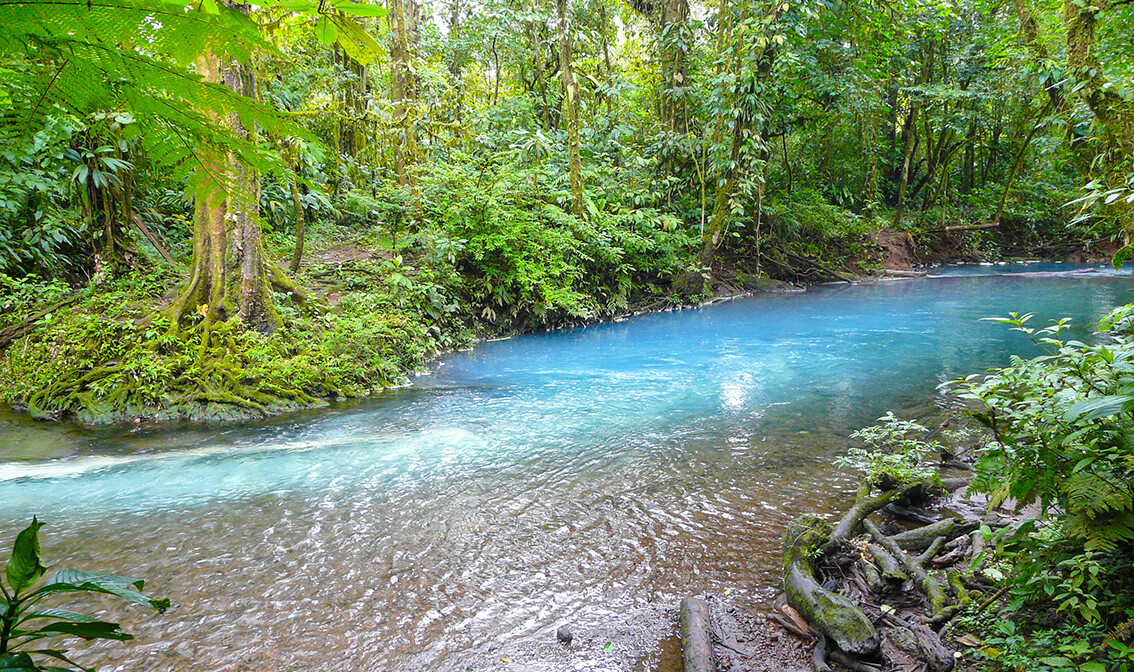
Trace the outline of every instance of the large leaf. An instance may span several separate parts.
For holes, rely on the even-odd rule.
[[[95,621],[93,622],[59,622],[50,624],[34,631],[21,631],[21,635],[35,638],[68,635],[77,636],[86,639],[108,639],[122,641],[133,639],[133,636],[122,631],[119,624],[105,621]]]
[[[0,654],[0,672],[30,671],[36,672],[38,669],[28,654],[23,652],[12,654]]]
[[[360,17],[379,17],[386,16],[388,12],[385,7],[378,5],[362,3],[357,3],[350,0],[333,0],[332,3],[338,10],[347,14]]]
[[[99,619],[77,612],[63,609],[42,609],[38,611],[24,615],[20,620],[21,623],[36,619],[51,619],[71,621],[83,623],[92,623],[98,621]]]
[[[33,517],[33,522],[17,536],[11,556],[6,567],[6,573],[8,582],[16,594],[37,582],[43,575],[47,568],[42,564],[38,535],[38,530],[44,525]]]
[[[1065,413],[1065,421],[1088,420],[1111,416],[1134,409],[1134,397],[1126,395],[1107,395],[1081,401],[1071,406]]]
[[[38,590],[38,594],[85,592],[94,592],[115,595],[134,602],[148,606],[160,612],[164,612],[170,604],[168,599],[153,599],[141,592],[144,587],[144,580],[119,575],[98,573],[72,569],[64,569],[54,574],[43,587]]]
[[[73,667],[86,672],[96,672],[94,668],[89,668],[75,662],[65,655],[63,651],[51,649],[30,650],[30,653],[47,656],[64,662]],[[47,670],[55,670],[64,668],[53,668],[44,666],[42,669]],[[65,672],[73,672],[73,670],[68,670]]]

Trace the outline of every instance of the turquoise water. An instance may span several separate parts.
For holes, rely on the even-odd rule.
[[[1006,362],[1009,353],[1034,354],[1022,336],[978,318],[1015,311],[1036,313],[1036,323],[1068,314],[1084,334],[1116,304],[1134,299],[1130,275],[1053,266],[939,268],[937,277],[856,286],[826,285],[801,294],[762,295],[713,306],[489,343],[445,358],[410,387],[358,402],[242,426],[90,429],[37,424],[18,416],[0,416],[0,540],[7,545],[19,525],[34,513],[46,520],[47,553],[59,562],[141,575],[178,605],[160,620],[124,611],[140,638],[126,648],[96,649],[87,661],[131,669],[290,669],[352,670],[481,669],[502,650],[540,640],[559,623],[585,627],[617,613],[637,613],[689,593],[732,590],[758,601],[774,593],[780,536],[787,519],[806,511],[833,511],[844,505],[853,480],[831,467],[851,432],[887,411],[932,422],[940,413],[937,383]]]

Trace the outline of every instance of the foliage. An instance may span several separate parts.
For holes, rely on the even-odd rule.
[[[57,595],[88,594],[106,594],[144,605],[161,613],[169,607],[169,600],[150,598],[143,593],[144,581],[123,576],[72,569],[60,569],[44,580],[48,568],[44,565],[40,550],[39,531],[44,524],[33,518],[32,523],[17,535],[5,572],[7,587],[0,581],[2,596],[0,616],[0,669],[18,671],[62,671],[73,669],[89,672],[94,670],[71,660],[63,649],[41,647],[43,641],[59,637],[78,637],[86,640],[101,639],[121,641],[132,639],[119,625],[70,610],[44,606],[44,601]]]
[[[887,490],[932,476],[933,471],[926,466],[925,458],[929,453],[939,450],[941,446],[935,441],[927,441],[922,438],[928,431],[925,427],[913,421],[898,419],[892,412],[888,412],[878,420],[878,424],[855,431],[851,436],[863,440],[867,448],[851,447],[845,456],[837,458],[836,465],[845,468],[851,468],[862,472],[870,483],[882,490]]]
[[[107,282],[98,292],[61,311],[40,328],[36,338],[22,341],[18,352],[9,350],[0,362],[5,402],[25,401],[34,413],[46,418],[75,413],[85,421],[102,422],[136,417],[226,419],[243,412],[257,414],[314,403],[314,397],[360,396],[400,382],[440,346],[442,335],[417,314],[402,309],[389,291],[346,293],[337,310],[318,314],[291,314],[288,327],[270,335],[224,326],[215,348],[202,354],[200,335],[170,333],[165,318],[154,314],[149,297],[169,290],[172,278],[160,270],[145,274],[132,273]]]
[[[999,618],[985,614],[970,612],[962,615],[958,622],[961,627],[982,633],[981,642],[973,651],[980,669],[1009,672],[1022,669],[1038,672],[1109,672],[1128,669],[1134,661],[1134,651],[1128,643],[1113,637],[1102,627],[1068,623],[1039,627],[1029,627],[1014,620]]]
[[[1134,455],[1132,451],[1134,368],[1131,364],[1134,347],[1130,334],[1131,305],[1114,311],[1100,326],[1106,341],[1095,345],[1059,339],[1068,322],[1064,319],[1042,328],[1028,326],[1032,316],[1015,314],[994,320],[1026,335],[1047,354],[1028,360],[1014,357],[1009,366],[951,383],[953,392],[976,406],[970,413],[991,432],[974,467],[973,490],[987,494],[993,506],[1011,499],[1018,506],[1036,503],[1046,516],[1006,528],[995,535],[985,527],[985,537],[994,542],[999,566],[985,570],[1012,591],[1008,610],[995,622],[981,626],[993,634],[979,653],[996,669],[1012,669],[1025,660],[1029,669],[1096,670],[1126,669],[1134,660],[1125,627],[1134,617],[1134,568],[1129,561],[1134,549]]]
[[[1037,501],[1045,510],[1056,509],[1066,535],[1081,540],[1085,550],[1109,550],[1134,542],[1134,444],[1130,443],[1134,424],[1134,366],[1130,364],[1134,346],[1124,327],[1130,308],[1117,310],[1103,325],[1110,342],[1094,345],[1057,338],[1067,326],[1066,319],[1040,329],[1027,326],[1032,315],[1014,315],[993,320],[1025,334],[1048,353],[1031,361],[1013,357],[1012,364],[987,376],[971,376],[958,384],[958,395],[982,404],[973,416],[991,430],[993,438],[979,459],[975,488],[989,494],[995,504],[1012,497],[1022,505]]]

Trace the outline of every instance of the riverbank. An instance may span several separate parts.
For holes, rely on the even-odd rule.
[[[556,311],[547,298],[534,308],[521,302],[485,305],[469,295],[469,281],[454,269],[456,259],[441,264],[425,250],[401,247],[396,255],[382,248],[325,240],[310,257],[298,278],[311,294],[298,306],[286,294],[275,295],[285,326],[267,334],[224,324],[205,338],[198,329],[174,328],[166,313],[184,279],[171,265],[158,263],[118,277],[96,279],[75,293],[64,283],[27,279],[9,285],[8,315],[0,321],[0,337],[8,333],[0,353],[0,401],[41,420],[73,420],[83,424],[99,424],[182,421],[221,423],[236,422],[325,405],[329,401],[371,396],[406,384],[435,357],[492,339],[623,319],[631,316],[706,305],[755,292],[798,291],[799,287],[761,275],[733,274],[698,297],[684,296],[664,277],[638,276],[619,297],[603,296],[601,283],[581,283]]]
[[[606,231],[578,227],[571,249],[559,249],[562,239],[515,239],[508,252],[467,229],[450,237],[429,229],[400,240],[382,235],[381,229],[316,222],[310,226],[307,256],[296,278],[307,294],[275,293],[282,326],[269,334],[244,329],[235,323],[220,325],[206,334],[197,323],[172,325],[167,312],[185,279],[184,270],[143,246],[136,266],[117,277],[96,276],[82,288],[31,276],[16,280],[5,277],[0,324],[0,401],[42,420],[72,419],[84,424],[184,421],[235,422],[325,405],[329,401],[370,396],[405,384],[433,358],[490,339],[590,324],[661,311],[695,307],[755,292],[790,291],[810,283],[857,280],[865,276],[908,275],[912,265],[944,260],[918,246],[910,233],[858,228],[825,240],[816,258],[766,250],[753,256],[737,242],[723,249],[712,279],[697,296],[687,296],[673,279],[681,276],[696,248],[697,238],[677,230],[655,229],[610,249]],[[295,243],[288,235],[269,236],[269,255],[284,262]]]

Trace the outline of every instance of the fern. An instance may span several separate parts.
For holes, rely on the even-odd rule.
[[[240,186],[225,183],[221,176],[201,175],[208,152],[230,153],[246,165],[263,172],[286,171],[288,166],[273,150],[232,131],[224,121],[235,117],[245,129],[261,129],[274,135],[311,137],[308,132],[276,110],[219,84],[205,82],[195,71],[198,60],[207,52],[247,64],[258,50],[272,50],[255,21],[243,13],[208,0],[189,10],[184,2],[161,0],[0,0],[0,85],[0,145],[24,152],[51,117],[80,116],[98,109],[130,110],[138,122],[133,128],[156,167],[170,169],[177,178],[204,177],[229,189]],[[368,62],[378,53],[378,45],[350,16],[380,16],[386,11],[379,7],[340,0],[319,3],[299,1],[273,3],[290,11],[307,11],[334,28],[333,36],[357,60]]]

